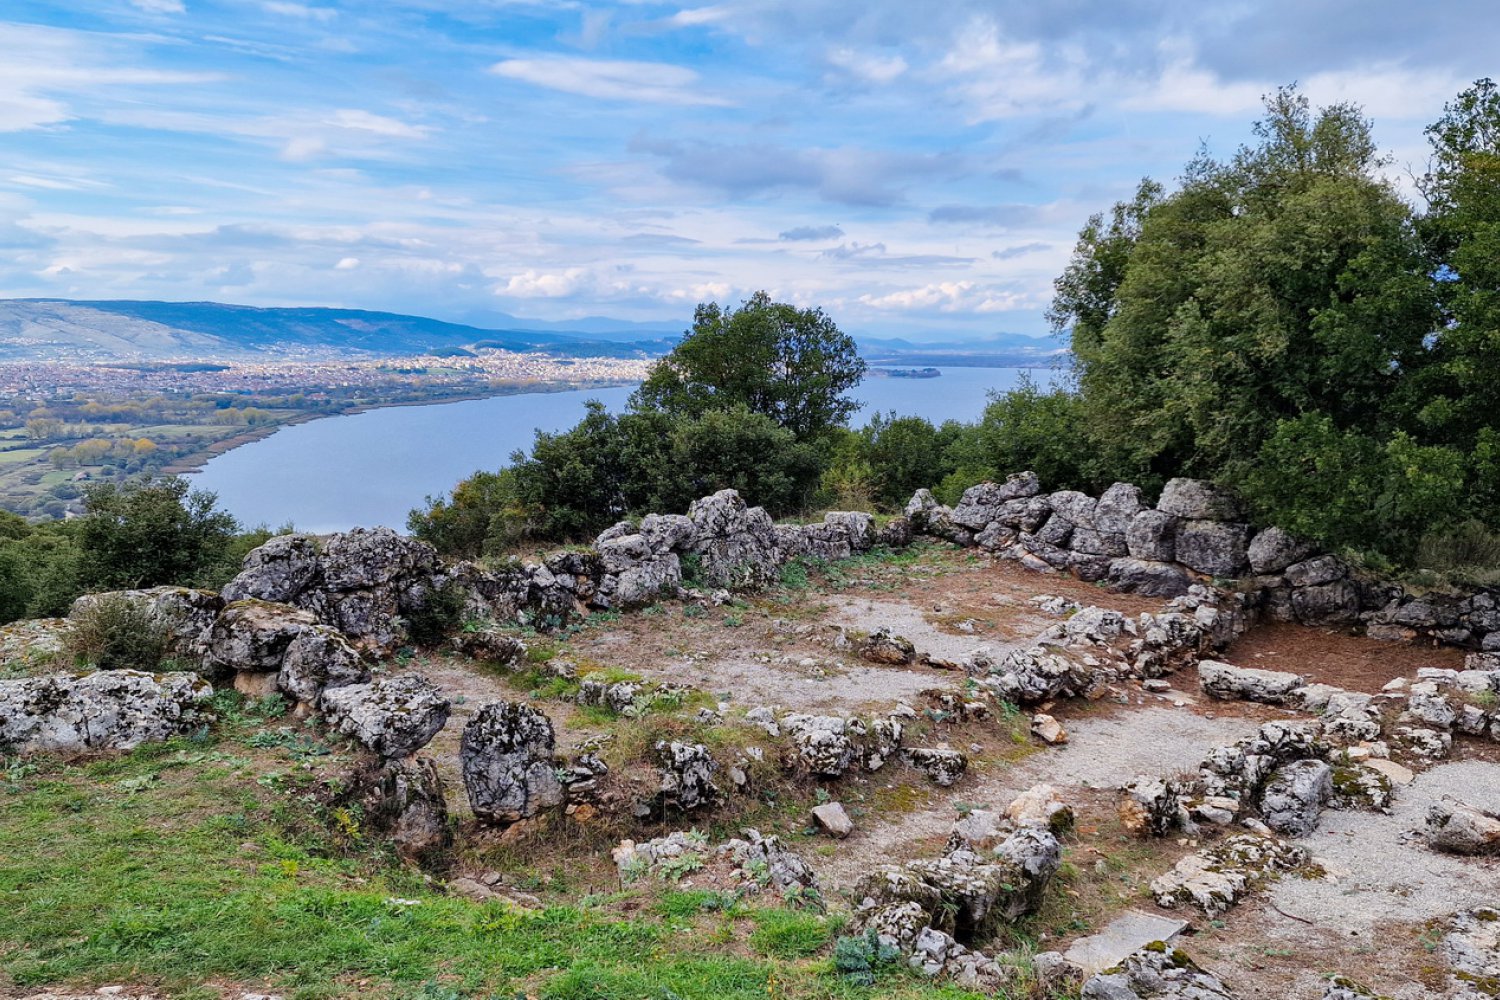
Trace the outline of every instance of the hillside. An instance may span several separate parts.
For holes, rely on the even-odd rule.
[[[71,360],[91,363],[124,361],[231,360],[348,355],[409,355],[469,349],[475,345],[517,351],[534,351],[578,357],[636,357],[662,353],[671,346],[668,341],[612,342],[549,332],[486,329],[402,314],[334,308],[264,308],[208,302],[90,301],[19,299],[0,301],[0,360]]]

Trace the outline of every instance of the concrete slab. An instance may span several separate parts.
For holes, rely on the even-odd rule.
[[[1097,934],[1077,939],[1064,954],[1067,959],[1082,968],[1087,976],[1116,965],[1129,955],[1153,941],[1168,942],[1188,926],[1185,920],[1171,919],[1135,910],[1127,910],[1114,919]]]

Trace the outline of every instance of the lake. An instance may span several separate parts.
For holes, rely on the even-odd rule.
[[[326,532],[381,525],[403,530],[408,513],[429,495],[440,495],[474,471],[504,467],[514,450],[529,448],[537,428],[552,431],[567,429],[581,418],[586,400],[598,399],[613,411],[621,410],[632,390],[631,386],[552,393],[534,393],[437,404],[383,408],[290,426],[210,460],[191,480],[195,487],[217,492],[221,505],[247,525],[294,525],[301,531]],[[852,394],[865,404],[855,422],[861,423],[876,411],[922,416],[936,423],[951,419],[970,421],[981,415],[989,391],[1013,387],[1026,370],[1010,368],[955,368],[936,378],[867,378]],[[1032,370],[1033,377],[1045,385],[1053,377],[1050,371]]]

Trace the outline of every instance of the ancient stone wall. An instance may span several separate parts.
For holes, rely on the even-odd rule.
[[[1414,594],[1400,584],[1367,578],[1335,555],[1321,553],[1278,528],[1253,529],[1237,499],[1206,482],[1181,478],[1169,481],[1155,506],[1143,504],[1139,487],[1117,482],[1097,498],[1074,491],[1043,493],[1035,473],[1022,472],[1001,483],[983,483],[968,489],[956,507],[941,506],[926,489],[916,492],[904,511],[913,532],[987,550],[1042,572],[1068,572],[1085,580],[1152,596],[1176,597],[1198,582],[1245,594],[1264,619],[1315,625],[1360,626],[1375,638],[1429,642],[1500,653],[1500,593],[1482,590],[1464,594]]]

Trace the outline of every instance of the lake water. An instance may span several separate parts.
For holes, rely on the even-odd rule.
[[[303,531],[324,532],[383,525],[403,530],[408,512],[428,496],[442,494],[474,471],[504,467],[514,450],[529,448],[537,428],[552,431],[567,429],[581,418],[586,400],[598,399],[613,411],[621,410],[632,389],[623,387],[550,393],[535,393],[429,405],[393,407],[321,419],[281,429],[270,436],[213,458],[191,480],[195,487],[217,492],[221,505],[247,525],[291,523]],[[946,368],[938,379],[867,378],[852,395],[866,404],[854,423],[861,423],[875,411],[922,416],[936,423],[950,419],[972,421],[981,414],[989,391],[1012,388],[1026,370],[1009,368]],[[1053,373],[1036,369],[1032,376],[1045,385]]]

